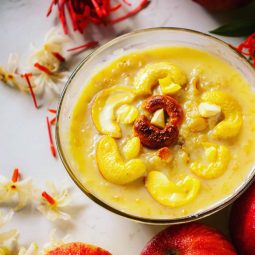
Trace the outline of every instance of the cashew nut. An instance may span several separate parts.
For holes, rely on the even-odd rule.
[[[207,157],[210,162],[209,164],[203,164],[199,162],[195,162],[191,163],[190,168],[192,172],[198,176],[203,178],[208,179],[216,178],[223,174],[227,167],[229,163],[230,159],[230,152],[228,148],[226,147],[227,146],[208,143],[204,143],[203,145],[206,151]]]
[[[138,95],[147,95],[151,94],[151,90],[153,86],[155,86],[158,82],[158,80],[164,78],[168,76],[171,78],[172,82],[176,84],[183,85],[187,83],[187,79],[184,73],[176,66],[168,62],[160,62],[158,63],[154,63],[146,65],[143,69],[140,70],[136,76],[134,81],[135,93]]]
[[[138,137],[134,137],[130,139],[129,139],[126,143],[123,148],[123,153],[126,159],[131,159],[137,157],[139,154],[141,145],[140,140]]]
[[[222,112],[224,116],[224,119],[220,122],[218,123],[214,129],[212,134],[214,138],[221,138],[219,139],[230,138],[236,136],[239,132],[241,128],[243,120],[242,119],[242,114],[240,106],[236,100],[230,95],[222,91],[216,90],[218,91],[210,91],[206,92],[202,95],[202,99],[204,102],[208,102],[212,104],[215,104],[221,107]]]
[[[105,134],[117,138],[121,138],[121,130],[117,122],[115,115],[115,111],[119,106],[123,104],[132,102],[134,98],[134,95],[130,89],[126,87],[114,87],[102,90],[97,96],[92,106],[92,119],[94,124],[96,128],[101,134]]]
[[[101,173],[105,179],[112,183],[121,185],[130,183],[141,177],[145,174],[146,170],[145,165],[141,159],[134,159],[124,162],[120,154],[117,144],[114,139],[110,136],[103,136],[100,140],[97,145],[96,156],[98,166]]]
[[[146,183],[145,184],[148,191],[155,200],[161,204],[165,206],[174,207],[178,207],[186,204],[193,200],[197,195],[199,191],[200,187],[200,181],[195,178],[188,176],[181,180],[176,183],[169,180],[166,175],[158,171],[151,171],[148,175],[146,179]]]

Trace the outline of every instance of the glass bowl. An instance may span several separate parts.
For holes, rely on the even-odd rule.
[[[246,59],[228,44],[212,36],[195,31],[179,28],[152,28],[132,32],[119,37],[100,47],[80,63],[71,75],[66,85],[61,98],[57,114],[56,133],[56,137],[57,145],[60,157],[69,175],[82,191],[90,198],[98,204],[110,211],[130,219],[145,223],[158,224],[177,224],[197,220],[212,214],[222,209],[232,203],[251,183],[255,173],[255,169],[251,169],[250,173],[233,194],[206,209],[191,215],[183,217],[171,219],[157,219],[146,218],[128,214],[105,203],[91,193],[88,188],[83,185],[79,172],[69,151],[69,144],[68,133],[70,122],[70,117],[74,107],[84,87],[95,71],[97,69],[106,65],[113,60],[116,56],[115,52],[121,49],[121,52],[128,52],[134,50],[144,49],[149,47],[166,46],[186,46],[204,50],[225,60],[238,70],[247,80],[251,84],[255,85],[255,71]]]

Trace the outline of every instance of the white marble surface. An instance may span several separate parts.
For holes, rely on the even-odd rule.
[[[21,93],[0,84],[0,175],[10,176],[14,167],[18,166],[25,176],[32,176],[36,184],[43,186],[44,180],[51,179],[57,181],[64,180],[70,184],[73,188],[75,196],[74,200],[82,206],[76,211],[74,220],[68,224],[49,222],[37,212],[29,207],[15,214],[14,218],[8,226],[16,226],[20,231],[20,243],[25,245],[33,241],[43,244],[47,241],[50,229],[57,228],[60,235],[71,234],[71,240],[92,243],[102,246],[115,254],[127,255],[139,253],[145,243],[163,227],[145,225],[127,220],[109,212],[90,201],[73,183],[65,171],[60,159],[55,160],[50,154],[45,119],[47,108],[52,103],[47,103],[39,110],[34,109],[30,96]],[[44,35],[55,22],[53,17],[46,19],[45,15],[50,0],[41,1],[29,0],[1,0],[0,11],[1,36],[0,43],[0,64],[6,64],[9,52],[16,52],[25,57],[29,50],[29,44],[33,42],[38,45],[42,43]],[[223,15],[215,17],[201,7],[190,0],[151,0],[150,6],[138,15],[113,27],[102,30],[95,28],[90,30],[95,32],[95,37],[102,43],[122,33],[141,28],[163,26],[172,26],[189,28],[205,32],[218,26],[222,20],[228,19]],[[221,213],[223,221],[219,221],[219,216],[212,217],[208,220],[223,230],[226,223],[225,211]],[[237,44],[241,39],[222,38],[233,44]],[[78,58],[83,58],[88,52],[81,54]]]

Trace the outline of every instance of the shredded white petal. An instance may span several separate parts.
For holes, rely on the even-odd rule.
[[[34,78],[34,83],[36,87],[40,86],[41,90],[42,89],[48,88],[58,95],[60,94],[63,88],[63,85],[66,81],[68,73],[67,72],[63,72],[62,63],[56,56],[55,54],[58,54],[66,59],[66,55],[64,49],[64,45],[71,39],[67,36],[62,34],[59,29],[53,28],[46,34],[45,38],[44,43],[41,48],[37,49],[34,48],[33,52],[29,60],[29,64],[31,71],[35,77]],[[47,69],[47,71],[42,70],[38,67],[34,66],[36,63],[39,64]]]
[[[31,196],[33,188],[32,181],[30,178],[28,178],[24,180],[17,183],[18,201],[18,203],[16,207],[15,206],[15,210],[17,210],[21,209],[27,205],[27,203],[31,201]]]
[[[15,73],[17,71],[19,63],[19,55],[15,53],[10,53],[12,54],[9,54],[7,65],[7,71],[10,73]]]
[[[45,251],[52,249],[54,249],[54,248],[64,244],[70,241],[70,236],[68,235],[65,236],[61,239],[57,236],[56,231],[56,229],[54,229],[50,232],[49,239],[50,241],[43,246],[45,247],[43,247]]]
[[[18,255],[35,255],[39,254],[39,249],[37,244],[33,242],[28,248],[22,247],[19,249]]]
[[[5,177],[1,176],[0,179],[0,203],[7,202],[7,203],[16,202],[17,204],[14,210],[19,210],[26,206],[29,201],[31,200],[31,196],[33,187],[32,184],[32,179],[28,178],[24,180],[15,182],[15,183],[6,179]]]
[[[15,229],[11,229],[11,230],[4,232],[0,233],[0,246],[4,245],[6,243],[4,242],[11,241],[15,240],[18,236],[19,234],[17,230]]]
[[[18,231],[15,229],[11,229],[11,230],[0,232],[0,255],[7,255],[12,254],[13,247],[12,246],[14,242],[15,241],[16,241],[19,235]],[[12,211],[14,210],[11,210],[5,214],[4,215],[3,211],[0,211],[0,227],[1,227],[11,220],[12,217],[14,212]]]
[[[10,221],[13,216],[14,212],[13,210],[9,210],[9,212],[5,214],[4,215],[3,211],[0,211],[0,227],[4,226],[6,223]]]
[[[32,77],[29,78],[33,89],[33,92],[37,95],[42,95],[45,89],[48,88],[56,94],[59,95],[63,88],[63,86],[67,79],[69,73],[64,71],[63,70],[63,63],[61,60],[62,56],[66,60],[67,55],[64,49],[65,44],[71,39],[67,35],[63,35],[61,31],[57,28],[53,28],[46,34],[43,45],[39,48],[35,48],[34,46],[30,57],[29,58],[29,65],[26,69],[26,73],[32,73]],[[22,77],[17,71],[19,66],[19,56],[16,54],[10,54],[7,67],[0,66],[0,78],[5,84],[9,86],[25,92],[30,92],[26,79]],[[46,71],[38,67],[34,66],[36,63],[46,69]]]
[[[15,54],[10,54],[7,68],[0,66],[0,80],[5,84],[9,86],[25,92],[29,92],[29,89],[26,80],[20,76],[21,75],[16,73],[16,72],[18,65],[19,64],[14,63],[18,61],[15,56]]]
[[[69,206],[70,202],[70,196],[67,188],[63,187],[59,188],[59,189],[55,186],[53,182],[47,182],[46,185],[47,189],[47,193],[53,198],[55,202],[54,204],[50,204],[45,198],[41,196],[39,206],[38,204],[37,208],[41,213],[45,215],[48,220],[54,221],[59,219],[66,220],[70,220],[71,216],[66,212],[64,210]]]
[[[0,176],[0,203],[8,201],[10,201],[13,194],[13,192],[11,188],[12,182],[8,180],[6,180],[8,179],[2,176]]]
[[[45,43],[50,43],[63,44],[71,40],[70,39],[67,35],[65,35],[63,34],[61,30],[60,30],[56,27],[54,27],[50,29],[47,33],[45,37]]]

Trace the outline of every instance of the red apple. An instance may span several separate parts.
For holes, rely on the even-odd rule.
[[[219,11],[224,11],[234,9],[242,6],[250,2],[252,0],[192,0],[198,3],[204,7],[210,10]]]
[[[92,245],[79,242],[74,242],[76,243],[69,243],[61,245],[46,252],[46,255],[112,255],[109,252],[99,247],[94,246]]]
[[[255,255],[255,182],[234,204],[231,211],[230,220],[230,231],[232,239],[240,255]]]
[[[237,255],[233,247],[229,241],[219,232],[212,228],[204,224],[200,223],[189,223],[186,224],[171,226],[167,228],[159,233],[148,243],[140,254],[141,255],[203,255]]]

